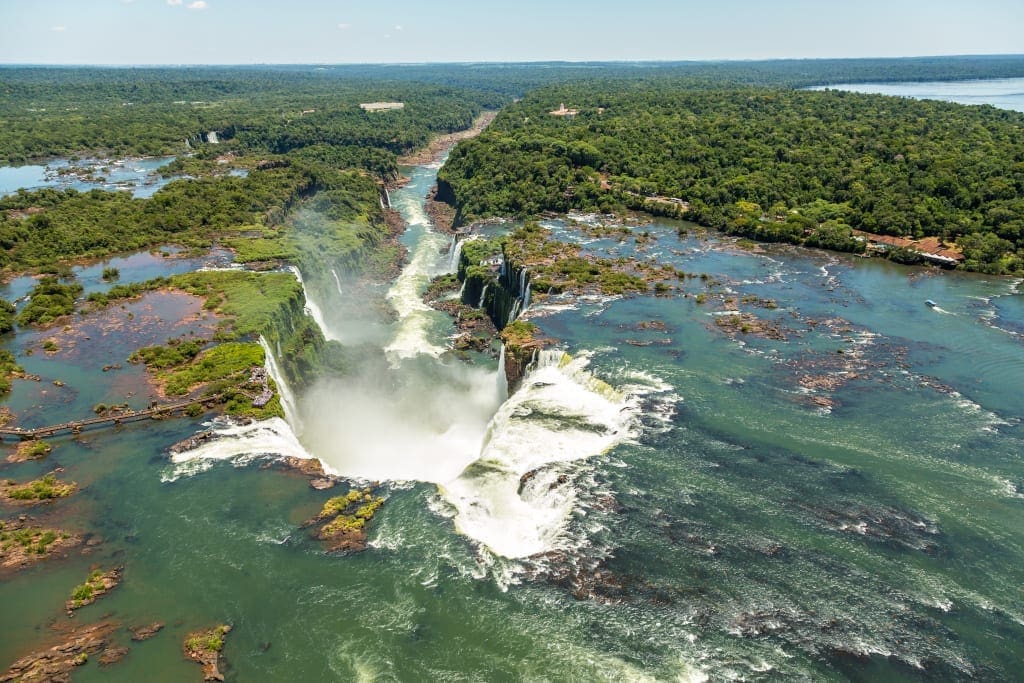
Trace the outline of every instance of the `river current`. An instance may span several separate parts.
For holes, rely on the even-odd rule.
[[[457,360],[443,350],[453,330],[447,316],[423,306],[418,295],[430,277],[451,269],[450,239],[434,231],[422,208],[437,168],[417,167],[391,200],[407,221],[408,266],[382,295],[398,313],[396,319],[370,319],[343,273],[329,267],[303,275],[311,309],[329,339],[357,340],[364,352],[356,368],[289,399],[288,419],[229,429],[217,443],[169,459],[166,446],[204,427],[182,419],[57,440],[49,461],[8,467],[4,476],[27,479],[60,464],[85,490],[67,504],[106,542],[91,555],[27,571],[0,585],[0,659],[12,661],[36,643],[72,587],[96,564],[126,564],[124,585],[75,617],[85,623],[111,612],[126,623],[167,622],[167,630],[106,671],[92,663],[76,671],[76,680],[181,680],[198,674],[179,654],[185,631],[212,623],[234,624],[224,652],[233,680],[504,680],[1015,679],[1024,656],[1024,398],[1024,304],[1017,280],[926,270],[790,247],[751,249],[686,224],[656,221],[623,238],[600,229],[608,220],[594,215],[546,222],[558,239],[579,241],[589,253],[649,260],[693,274],[665,296],[536,298],[523,313],[559,344],[540,355],[519,392],[507,397],[493,359]],[[128,356],[127,341],[53,357],[20,355],[40,334],[21,332],[6,344],[41,382],[18,382],[7,404],[28,423],[87,413],[93,403],[118,397],[117,375],[98,368]],[[261,470],[278,455],[320,458],[331,471],[359,481],[379,481],[387,501],[371,525],[369,550],[352,556],[328,555],[298,527],[332,493],[311,494],[305,479]],[[719,324],[742,313],[770,323],[771,334]],[[175,318],[156,304],[156,320]]]

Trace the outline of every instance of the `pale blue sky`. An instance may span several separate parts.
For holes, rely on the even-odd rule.
[[[204,64],[587,60],[693,60],[1024,53],[1024,0],[849,0],[842,2],[798,0],[619,0],[519,0],[497,4],[479,0],[389,0],[380,2],[312,0],[0,0],[0,63],[115,64]]]

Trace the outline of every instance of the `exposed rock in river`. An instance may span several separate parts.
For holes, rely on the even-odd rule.
[[[76,587],[73,592],[72,598],[64,604],[69,616],[77,609],[93,603],[101,597],[119,585],[123,577],[124,566],[120,566],[105,572],[101,570],[95,570],[84,583]]]
[[[224,675],[220,670],[221,660],[220,653],[223,648],[225,636],[232,630],[230,625],[220,625],[207,630],[189,633],[186,637],[183,645],[183,649],[185,657],[202,665],[204,681],[224,681]]]
[[[64,634],[60,643],[48,649],[29,654],[15,662],[0,678],[0,682],[15,681],[43,681],[57,683],[70,682],[73,669],[86,663],[90,657],[106,649],[109,645],[112,634],[117,627],[117,622],[102,622],[97,624],[79,627]]]
[[[378,509],[385,503],[383,498],[373,496],[371,489],[367,488],[362,490],[352,489],[345,495],[337,496],[326,501],[318,516],[304,523],[306,527],[315,525],[328,520],[315,534],[316,538],[324,542],[326,550],[330,552],[360,552],[367,548],[367,539],[365,526],[373,517]]]
[[[68,551],[80,545],[84,539],[80,536],[56,529],[43,528],[32,525],[28,516],[22,515],[14,520],[0,521],[0,571],[17,571],[46,559],[66,556]]]

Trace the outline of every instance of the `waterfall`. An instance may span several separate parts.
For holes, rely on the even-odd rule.
[[[206,471],[220,461],[232,461],[238,464],[245,464],[255,459],[270,456],[289,456],[304,459],[315,458],[305,448],[296,435],[303,427],[298,415],[296,401],[266,339],[261,335],[258,340],[265,355],[265,366],[268,376],[274,380],[285,416],[284,420],[278,417],[239,425],[223,418],[216,418],[211,426],[212,438],[205,439],[193,449],[172,453],[171,458],[174,469],[161,475],[161,481],[169,482]]]
[[[586,355],[573,357],[559,350],[541,350],[535,365],[524,378],[521,388],[503,403],[492,419],[477,460],[454,479],[441,487],[442,496],[456,508],[455,527],[499,555],[511,558],[523,558],[574,544],[569,524],[583,491],[559,476],[567,471],[568,463],[589,459],[636,435],[639,428],[640,405],[636,395],[616,390],[587,371],[589,359]],[[530,418],[536,413],[541,419]]]
[[[458,298],[460,302],[463,300],[464,295],[466,287],[466,280],[463,280],[459,291]]]
[[[505,322],[506,325],[511,322],[515,321],[520,313],[521,305],[521,298],[516,298],[513,302],[512,308],[508,318]]]
[[[296,400],[284,376],[281,372],[270,347],[263,335],[259,336],[259,342],[265,353],[265,366],[268,374],[276,384],[286,420],[295,433],[300,433],[302,426],[298,413]]]
[[[298,268],[294,266],[289,266],[289,270],[291,271],[302,286],[305,302],[305,310],[313,319],[317,324],[325,338],[325,339],[338,341],[340,338],[329,330],[321,310],[311,297],[300,272]]]
[[[386,202],[387,209],[392,207],[392,205],[389,192],[387,188],[385,186],[384,191],[384,195]]]
[[[498,359],[498,366],[497,370],[496,381],[499,399],[502,403],[508,399],[508,382],[505,369],[506,365],[505,352],[505,344],[502,343]]]
[[[477,308],[483,308],[485,301],[485,296],[489,285],[484,285],[483,289],[482,289],[480,297]]]
[[[530,303],[531,292],[532,284],[528,282],[526,286],[525,290],[522,296],[523,300],[523,304],[522,308],[524,311],[529,307]]]
[[[448,272],[456,272],[458,268],[459,262],[464,241],[453,237],[453,239],[449,255],[448,264]]]
[[[331,273],[334,279],[339,296],[343,296],[343,293],[339,277],[336,272],[334,268],[332,268]]]

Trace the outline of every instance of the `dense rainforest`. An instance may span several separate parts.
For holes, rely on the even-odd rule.
[[[693,63],[581,63],[154,68],[0,67],[0,162],[14,164],[56,156],[179,154],[163,173],[191,177],[170,183],[149,199],[133,199],[125,193],[47,189],[0,197],[0,269],[53,271],[59,260],[101,256],[168,242],[207,247],[215,238],[238,250],[245,260],[288,258],[297,252],[287,228],[298,221],[318,238],[316,247],[344,257],[381,240],[383,217],[377,206],[376,184],[397,177],[399,155],[422,146],[434,135],[466,128],[482,110],[510,106],[483,137],[460,147],[440,177],[464,220],[494,213],[529,215],[545,210],[637,208],[677,215],[681,204],[649,202],[648,194],[688,200],[690,219],[757,237],[850,248],[849,227],[900,235],[936,235],[959,242],[972,268],[1017,271],[1022,237],[1020,116],[1011,112],[841,93],[792,91],[792,87],[849,81],[1024,76],[1024,57],[989,57]],[[363,111],[361,102],[401,101],[400,110]],[[581,112],[574,118],[547,115],[563,102]],[[230,168],[245,169],[245,178],[226,174]],[[206,142],[212,130],[221,144]]]
[[[387,65],[293,65],[241,67],[127,68],[0,66],[0,117],[5,129],[0,141],[0,161],[15,164],[51,156],[101,151],[116,155],[177,153],[212,129],[226,137],[238,135],[243,146],[279,152],[314,141],[357,148],[382,147],[398,153],[424,143],[431,133],[464,129],[468,117],[481,108],[495,109],[542,86],[596,79],[628,79],[670,84],[684,82],[691,88],[747,86],[800,87],[848,82],[1024,77],[1024,57],[1013,55],[887,59],[776,60],[756,62],[551,63]],[[360,116],[359,102],[398,100],[407,104],[405,113],[379,113],[389,120],[384,137],[376,119]]]
[[[379,245],[387,231],[378,201],[379,184],[398,177],[398,155],[423,147],[434,135],[468,128],[483,108],[501,105],[494,95],[436,85],[405,83],[382,85],[362,80],[315,80],[263,71],[225,70],[0,69],[0,116],[5,130],[0,151],[10,161],[59,155],[184,153],[162,170],[166,176],[186,175],[145,200],[120,192],[49,189],[17,192],[0,199],[0,268],[10,272],[37,269],[53,272],[57,261],[113,254],[169,242],[207,247],[216,239],[238,249],[243,261],[294,257],[296,246],[289,238],[289,225],[300,218],[318,235],[317,248],[344,261],[365,245]],[[377,101],[402,101],[403,109],[365,112],[359,104]],[[208,131],[217,132],[218,144],[208,142]]]
[[[864,250],[852,230],[916,238],[936,236],[960,246],[969,269],[1003,273],[1024,271],[1024,115],[987,106],[979,107],[846,92],[744,88],[700,90],[685,83],[612,81],[554,86],[537,91],[506,109],[484,135],[459,147],[440,174],[441,195],[456,204],[460,221],[493,215],[533,216],[546,211],[640,209],[682,218],[764,241],[786,241],[847,251]],[[551,115],[563,105],[576,115]]]

